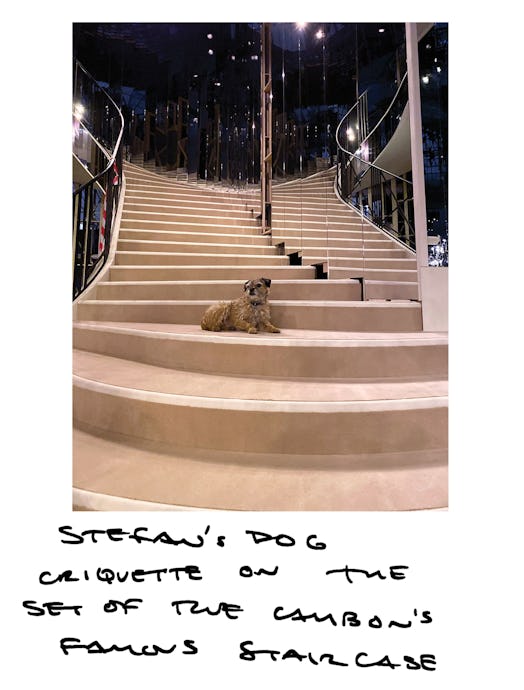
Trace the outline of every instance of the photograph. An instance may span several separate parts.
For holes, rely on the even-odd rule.
[[[73,70],[73,510],[82,511],[224,510],[229,511],[411,511],[448,509],[448,23],[321,23],[78,23],[72,24]]]

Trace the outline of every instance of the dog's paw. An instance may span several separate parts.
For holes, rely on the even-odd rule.
[[[247,332],[250,334],[254,334],[258,333],[258,330],[256,328],[252,327],[250,327]]]

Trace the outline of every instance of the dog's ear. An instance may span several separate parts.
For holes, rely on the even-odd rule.
[[[268,289],[271,285],[271,279],[265,278],[261,278],[261,279],[265,284]]]
[[[246,291],[248,289],[249,283],[252,281],[248,280],[244,283],[243,288],[243,290]]]

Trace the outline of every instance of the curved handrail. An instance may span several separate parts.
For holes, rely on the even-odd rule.
[[[78,187],[73,193],[73,299],[77,298],[86,288],[105,263],[109,250],[113,217],[118,201],[121,184],[122,142],[124,130],[124,118],[120,109],[108,93],[96,81],[78,61],[75,65],[87,79],[89,89],[97,89],[97,95],[103,97],[103,112],[97,112],[99,104],[93,104],[93,111],[101,126],[98,132],[89,132],[106,158],[105,165],[87,182]],[[117,133],[113,141],[106,139],[104,128],[108,125],[107,115],[109,106],[114,110],[113,115],[109,118],[109,128],[113,129],[111,120],[117,119]]]
[[[358,101],[341,120],[336,131],[336,137],[338,153],[338,173],[336,179],[337,190],[340,198],[345,202],[355,207],[375,224],[410,249],[415,250],[415,233],[412,221],[412,184],[409,179],[378,166],[374,162],[389,142],[399,123],[401,115],[400,108],[404,111],[407,101],[407,72],[403,77],[388,107],[370,133],[361,142],[357,140],[353,151],[343,142],[341,131],[359,105]],[[375,193],[377,189],[381,190],[380,196]],[[380,135],[381,141],[376,141]],[[392,112],[395,117],[391,119]]]
[[[402,78],[396,91],[388,107],[380,119],[372,130],[365,137],[359,144],[359,148],[368,141],[385,121],[390,112],[395,105],[399,97],[404,86],[407,87],[407,71]],[[358,106],[358,101],[342,119],[337,127],[336,136],[337,145],[348,154],[354,153],[346,149],[339,138],[339,133],[344,120],[349,117],[353,110]]]

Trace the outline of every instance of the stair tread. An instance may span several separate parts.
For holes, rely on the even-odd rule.
[[[168,245],[176,247],[181,246],[186,247],[186,246],[199,248],[212,247],[219,247],[222,249],[226,250],[230,247],[238,249],[242,249],[244,248],[248,250],[260,249],[270,251],[275,249],[272,245],[266,244],[258,246],[250,243],[246,244],[210,242],[178,240],[161,240],[122,238],[119,237],[119,243],[141,244],[154,245]]]
[[[73,436],[75,463],[73,471],[74,501],[80,508],[100,510],[151,510],[154,503],[157,510],[166,510],[173,506],[225,510],[403,510],[444,507],[447,481],[446,449],[419,451],[410,454],[383,453],[380,458],[357,456],[303,455],[206,451],[168,446],[84,427],[74,429]]]
[[[98,281],[97,286],[114,285],[116,284],[121,285],[235,285],[239,286],[242,284],[237,280],[215,279],[217,280],[186,280],[178,281],[174,280],[158,281],[151,280],[143,281]],[[320,281],[317,279],[300,279],[300,284],[311,285],[321,285],[328,281],[330,285],[340,285],[345,286],[359,282],[355,279],[347,278],[349,279],[335,279],[327,281]],[[271,282],[275,285],[296,285],[298,281],[294,280],[275,279]]]
[[[393,303],[387,300],[367,301],[327,300],[277,300],[271,299],[271,305],[278,306],[313,308],[331,307],[344,309],[349,307],[361,309],[396,309],[401,308],[419,311],[421,307],[419,303],[412,300],[395,300]],[[102,304],[105,305],[119,305],[140,304],[145,305],[149,304],[176,305],[185,306],[187,305],[204,306],[224,300],[132,300],[106,299],[101,300],[93,299],[85,299],[81,304],[88,305]]]
[[[252,335],[239,331],[205,332],[195,325],[106,321],[75,321],[74,327],[82,328],[123,330],[127,332],[138,331],[159,334],[165,337],[179,338],[203,341],[220,339],[231,343],[240,342],[244,344],[249,343],[254,345],[267,342],[276,347],[286,347],[294,345],[306,346],[310,345],[339,346],[348,347],[366,345],[384,346],[399,345],[448,345],[448,334],[419,331],[391,333],[387,332],[359,332],[310,330],[302,329],[283,329],[278,338],[266,333],[258,334],[256,340]]]
[[[74,350],[73,363],[75,377],[98,384],[97,390],[109,386],[128,390],[130,395],[169,402],[166,396],[171,396],[175,403],[180,395],[196,406],[214,403],[220,407],[226,406],[236,409],[277,409],[280,403],[285,403],[285,411],[302,411],[318,404],[327,411],[361,408],[359,404],[371,402],[394,404],[409,401],[411,405],[416,405],[422,400],[433,400],[438,407],[445,403],[447,394],[447,382],[424,379],[420,380],[357,381],[325,379],[276,379],[257,377],[222,375],[171,369],[81,350]],[[248,406],[248,401],[256,404]]]

